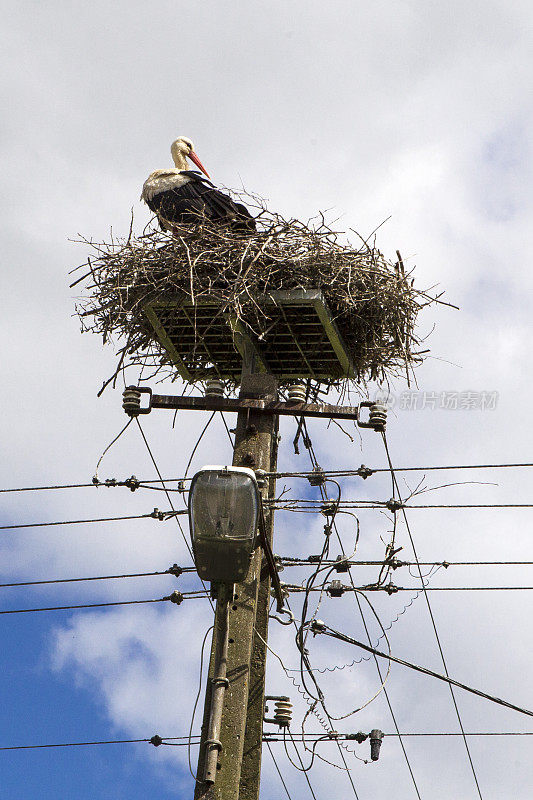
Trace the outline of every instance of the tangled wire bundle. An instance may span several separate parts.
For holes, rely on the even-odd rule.
[[[96,244],[83,239],[95,252],[87,261],[88,272],[71,285],[87,281],[85,293],[76,308],[84,330],[100,334],[106,342],[117,336],[121,341],[117,369],[103,388],[123,369],[134,364],[152,368],[150,377],[178,374],[167,351],[158,340],[143,311],[149,304],[173,301],[195,307],[207,299],[215,306],[217,315],[229,315],[243,326],[254,341],[267,343],[273,327],[272,305],[262,301],[274,290],[320,289],[354,367],[352,376],[321,381],[327,383],[374,380],[385,381],[403,372],[408,378],[413,367],[422,361],[425,353],[414,329],[419,309],[439,300],[440,296],[414,288],[413,274],[406,274],[399,254],[396,264],[386,260],[373,243],[365,242],[357,249],[340,241],[340,236],[321,219],[315,226],[294,220],[286,220],[262,207],[258,216],[256,235],[238,235],[200,218],[198,225],[174,226],[172,234],[149,226],[141,236],[130,235],[125,239]],[[196,346],[191,357],[192,372],[212,366],[204,350]],[[255,198],[244,197],[249,206]]]

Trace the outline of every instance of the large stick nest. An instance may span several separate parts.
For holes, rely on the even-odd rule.
[[[84,240],[94,251],[88,262],[88,273],[71,285],[86,281],[86,289],[76,308],[82,322],[82,330],[100,334],[105,342],[115,339],[120,341],[119,360],[116,372],[104,386],[129,365],[151,367],[142,377],[176,377],[177,373],[167,353],[157,340],[142,310],[147,304],[171,298],[194,304],[207,296],[224,312],[229,312],[240,321],[256,340],[268,339],[271,322],[269,307],[257,300],[272,290],[321,289],[354,365],[357,381],[363,383],[370,379],[385,382],[402,373],[409,378],[413,368],[422,361],[425,353],[414,326],[421,308],[440,298],[415,287],[412,272],[406,273],[400,255],[396,262],[388,261],[371,241],[364,241],[357,249],[340,241],[341,236],[328,227],[322,216],[315,224],[286,219],[265,209],[262,204],[257,221],[257,234],[239,235],[200,218],[198,225],[175,226],[172,233],[161,231],[150,224],[139,237],[130,232],[127,238],[101,243]],[[200,347],[194,352],[200,366],[205,366],[206,357]],[[240,199],[257,208],[257,199],[246,195]]]

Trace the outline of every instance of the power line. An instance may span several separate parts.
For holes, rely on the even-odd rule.
[[[182,736],[180,737],[165,737],[160,741],[161,737],[156,735],[150,738],[129,739],[115,740],[90,741],[58,743],[34,744],[28,745],[6,746],[0,747],[0,751],[7,751],[37,749],[52,748],[77,747],[119,744],[142,743],[150,743],[156,746],[172,741],[177,743],[175,746],[187,746],[189,737]]]
[[[427,668],[411,663],[387,653],[383,653],[342,633],[331,628],[323,623],[319,624],[315,623],[312,629],[314,633],[321,633],[361,648],[380,657],[394,662],[442,681],[493,702],[516,711],[527,716],[533,717],[533,711],[521,707],[464,684],[451,678],[446,674],[446,676],[442,675]]]
[[[156,735],[149,738],[125,739],[51,743],[23,745],[0,746],[0,751],[13,751],[37,749],[44,749],[139,743],[148,743],[156,746],[173,742],[175,746],[187,746],[189,742],[189,736],[171,737],[160,737]],[[334,737],[321,734],[307,734],[303,737],[299,734],[292,734],[294,741],[318,741],[326,743],[334,743],[339,740],[351,740],[355,738],[354,734],[339,734]],[[488,732],[469,732],[465,735],[480,737],[509,737],[533,736],[533,731],[509,731],[497,732],[490,731]],[[401,737],[454,737],[461,736],[459,732],[401,732]],[[263,741],[268,745],[277,742],[283,743],[283,739],[279,734],[266,732],[263,736]],[[195,746],[200,743],[200,738],[199,734],[192,736],[195,740],[190,743]],[[386,732],[383,737],[398,737],[397,732]]]
[[[451,566],[505,566],[509,565],[514,566],[533,566],[533,561],[458,561],[454,562],[450,561],[419,561],[419,566],[431,566],[447,568]],[[393,558],[382,561],[378,560],[372,561],[364,561],[342,560],[343,565],[350,567],[355,566],[376,566],[389,565],[394,569],[406,566],[417,566],[417,563],[413,561],[405,561]],[[306,559],[293,557],[279,556],[280,563],[285,567],[296,566],[304,566],[315,563],[318,556],[310,556]],[[335,566],[339,562],[336,560],[331,560],[323,559],[321,564]]]
[[[36,486],[12,488],[4,488],[0,489],[0,493],[5,493],[26,492],[33,491],[56,490],[93,487],[97,484],[89,483],[84,483],[82,484],[66,484],[58,485]]]
[[[120,521],[152,518],[161,521],[165,521],[170,518],[177,515],[187,514],[187,510],[160,511],[155,508],[152,513],[140,515],[121,516],[105,518],[85,519],[44,522],[26,523],[0,526],[0,530],[7,530],[31,528],[80,524],[96,523],[114,521]]]
[[[80,582],[112,580],[125,578],[129,579],[142,577],[165,576],[172,575],[177,576],[182,573],[192,573],[197,571],[194,567],[178,567],[179,573],[171,568],[163,571],[82,577],[3,583],[0,583],[0,588],[32,586]],[[505,591],[528,590],[533,590],[533,586],[447,587],[439,587],[427,586],[427,591],[492,591],[501,590]],[[419,591],[419,587],[401,587],[390,584],[382,586],[345,587],[345,591],[385,591],[391,594],[401,591]],[[302,591],[303,587],[284,584],[284,588],[290,591]],[[487,562],[491,564],[507,563],[516,564],[529,564],[533,562]],[[367,562],[377,565],[381,565],[386,562]],[[311,591],[319,591],[320,587],[311,589]],[[426,565],[424,561],[420,565]],[[355,566],[352,562],[349,566]]]
[[[396,468],[394,472],[452,470],[518,468],[532,468],[533,463],[514,463],[463,465],[444,465],[416,466]],[[71,489],[84,488],[96,488],[104,486],[128,486],[127,482],[112,479],[87,483],[61,484],[11,488],[0,488],[0,493]],[[361,476],[361,470],[369,471],[365,474],[371,475],[377,473],[389,472],[388,468],[375,468],[363,467],[358,470],[324,470],[324,476],[341,477]],[[269,477],[279,478],[288,477],[298,477],[307,478],[314,475],[313,471],[282,472],[265,473]],[[145,484],[178,482],[192,479],[185,477],[151,480],[139,480],[140,488]]]
[[[283,786],[286,794],[289,800],[292,800],[291,796],[289,792],[277,762],[268,740],[266,740],[267,747],[269,751]]]
[[[491,464],[447,465],[414,466],[408,467],[395,468],[396,473],[400,472],[419,471],[425,472],[430,471],[482,469],[519,468],[529,468],[533,467],[533,463],[526,462],[524,463],[509,463]],[[327,477],[361,477],[365,478],[376,473],[390,472],[388,467],[378,468],[371,468],[361,465],[360,469],[352,470],[322,470],[323,474]],[[266,473],[270,477],[280,478],[289,477],[298,477],[307,478],[316,474],[316,472],[310,471],[291,471],[285,472]]]
[[[420,592],[422,588],[418,586],[408,587],[401,587],[391,583],[382,585],[351,586],[345,585],[335,586],[333,591],[338,591],[339,595],[346,592],[385,592],[390,595],[400,592]],[[526,591],[533,590],[533,586],[480,586],[458,587],[443,587],[425,586],[426,591]],[[325,591],[323,587],[319,586],[308,589],[304,586],[287,584],[281,584],[284,590],[292,593],[319,592]],[[326,585],[325,592],[328,593],[328,586]]]
[[[392,480],[393,489],[393,493],[396,494],[401,504],[403,517],[413,553],[416,562],[421,584],[435,637],[441,659],[446,677],[449,678],[448,669],[433,613],[419,561],[418,555],[411,530],[390,454],[385,430],[382,430],[381,435]],[[449,682],[448,684],[453,704],[462,736],[467,756],[480,800],[483,800],[481,791],[476,771],[471,754],[452,684]]]
[[[362,734],[344,733],[335,733],[334,737],[327,734],[293,734],[294,741],[328,742],[332,742],[340,739],[345,741],[352,740],[358,740]],[[460,737],[463,735],[459,732],[400,732],[393,731],[384,733],[384,737],[390,738],[395,737]],[[483,731],[481,732],[466,732],[467,736],[489,737],[520,736],[533,736],[533,731]],[[264,732],[263,741],[268,742],[283,742],[283,738],[277,733]]]
[[[175,565],[176,569],[170,568],[164,571],[158,571],[142,573],[137,573],[97,576],[41,580],[20,582],[6,583],[0,584],[0,588],[24,586],[30,586],[78,582],[108,580],[123,578],[130,578],[173,575],[177,577],[182,573],[196,572],[195,567],[178,567]]]
[[[417,797],[422,800],[420,793],[414,774],[405,746],[403,742],[403,737],[400,732],[396,717],[386,687],[383,685],[384,693],[389,710],[402,750],[404,757]],[[371,639],[366,620],[357,593],[354,593],[369,645],[371,645]],[[373,657],[379,678],[380,682],[384,684],[381,669],[377,657],[373,653]],[[353,587],[353,580],[350,569],[348,571]],[[340,537],[337,533],[339,540],[340,542]]]
[[[308,770],[305,768],[301,757],[299,751],[296,746],[295,741],[292,736],[292,734],[289,729],[289,734],[296,753],[301,766],[301,771],[303,772],[304,776],[309,788],[313,800],[317,800],[317,799],[308,775]],[[285,741],[285,748],[287,755],[292,762],[288,753]],[[357,798],[357,792],[356,795]]]
[[[519,508],[533,508],[533,503],[474,504],[410,504],[398,503],[391,507],[391,501],[379,501],[371,502],[364,500],[344,500],[339,505],[339,510],[348,509],[379,509],[393,511],[404,509],[494,509]],[[297,500],[278,498],[271,501],[270,507],[276,510],[299,512],[322,512],[323,501],[308,499]]]
[[[175,592],[171,595],[162,598],[139,600],[120,601],[86,604],[82,604],[51,607],[44,607],[24,609],[4,610],[0,611],[0,615],[39,612],[43,612],[78,609],[128,605],[137,604],[157,603],[166,601],[170,601],[176,604],[180,604],[183,600],[190,599],[197,599],[205,596],[202,591],[185,593]]]
[[[193,563],[194,563],[194,556],[191,547],[178,518],[178,514],[187,514],[188,510],[177,511],[174,507],[168,490],[162,478],[161,473],[139,420],[138,417],[134,417],[149,455],[162,486],[177,523],[182,538]],[[209,601],[211,607],[214,613],[214,605],[210,593],[207,588],[206,584],[202,578],[200,578],[205,594]],[[200,440],[208,426],[207,424],[203,430],[197,443],[194,449],[198,446]],[[212,416],[209,421],[211,421]]]
[[[119,480],[112,478],[101,481],[95,477],[90,483],[64,484],[9,488],[4,488],[0,489],[0,493],[13,493],[35,491],[57,490],[87,488],[103,488],[126,487],[133,491],[139,488],[150,488],[149,484],[190,481],[192,479],[185,477],[179,478],[157,479],[138,479],[134,475],[124,480]],[[171,491],[182,491],[180,489]]]
[[[410,763],[406,749],[403,742],[389,696],[382,675],[377,658],[374,655],[374,661],[392,719],[396,730],[399,736],[400,743],[405,760],[417,797],[421,800],[421,798],[412,767]],[[307,430],[305,429],[306,437],[305,441],[311,462],[315,471],[320,470],[312,442]],[[371,643],[370,636],[364,615],[360,604],[358,595],[354,593],[355,598],[366,633],[370,645]],[[331,523],[336,535],[343,557],[346,556],[342,540],[337,527],[334,516]],[[320,483],[320,492],[323,500],[327,498],[323,483]],[[346,761],[340,745],[338,742],[338,749],[344,764],[346,767]],[[357,793],[349,771],[347,772],[354,793],[357,798]],[[352,586],[354,585],[353,577],[349,566],[348,572]],[[341,494],[341,489],[340,484],[337,484],[339,489],[339,501]],[[305,418],[302,423],[305,425]],[[396,519],[394,516],[394,525]]]

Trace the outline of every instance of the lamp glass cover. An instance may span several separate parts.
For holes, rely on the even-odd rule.
[[[256,484],[250,476],[238,472],[222,471],[207,471],[199,474],[191,490],[191,517],[194,539],[207,537],[215,539],[249,539],[254,538],[258,511],[258,500]]]

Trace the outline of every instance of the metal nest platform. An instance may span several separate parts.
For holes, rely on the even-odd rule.
[[[257,370],[270,372],[281,380],[308,378],[320,381],[327,381],[354,377],[355,372],[345,345],[320,290],[308,289],[304,290],[273,291],[254,299],[265,312],[265,330],[259,337],[229,311],[221,310],[220,301],[203,297],[197,298],[196,303],[160,300],[146,305],[143,310],[153,329],[155,336],[184,380],[192,382],[212,377],[240,381],[244,353],[255,353]]]

